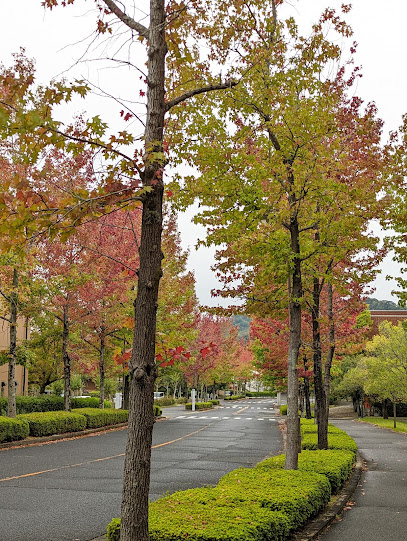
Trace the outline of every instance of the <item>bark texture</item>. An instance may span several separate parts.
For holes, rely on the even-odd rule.
[[[153,409],[154,383],[157,376],[155,357],[156,316],[159,284],[162,272],[161,265],[163,256],[161,249],[163,186],[162,175],[163,164],[150,158],[151,153],[162,152],[164,117],[166,109],[164,96],[166,43],[165,38],[165,9],[163,0],[151,0],[147,75],[147,114],[145,134],[145,152],[144,185],[152,189],[145,194],[143,204],[141,234],[139,253],[140,266],[138,274],[138,285],[135,303],[135,325],[132,357],[129,364],[130,383],[128,439],[126,448],[121,515],[121,541],[148,541],[148,501],[150,477],[152,432],[154,422]]]
[[[16,408],[16,385],[15,376],[16,358],[17,336],[18,297],[18,290],[19,280],[17,268],[13,268],[13,288],[10,297],[10,328],[9,335],[10,339],[8,373],[8,416],[15,418],[17,413]]]
[[[64,410],[70,413],[71,409],[71,366],[70,357],[68,351],[69,323],[69,313],[68,302],[64,305],[63,312],[63,322],[62,345],[62,352],[64,372]]]

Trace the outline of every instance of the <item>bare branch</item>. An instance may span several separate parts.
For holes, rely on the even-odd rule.
[[[149,39],[149,29],[143,25],[137,22],[132,18],[122,11],[113,0],[102,0],[107,6],[111,12],[123,22],[129,28],[136,31],[140,35],[148,39]]]
[[[175,106],[184,101],[192,97],[203,93],[235,87],[238,83],[234,81],[227,81],[224,83],[217,84],[190,90],[190,91],[186,92],[182,95],[166,103],[166,110],[167,112]]]

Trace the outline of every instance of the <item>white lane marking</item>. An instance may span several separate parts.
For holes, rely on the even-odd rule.
[[[246,418],[246,420],[252,420],[252,418]]]
[[[222,417],[222,419],[230,419],[230,417]]]
[[[179,419],[187,417],[188,416],[178,416],[175,418]]]
[[[260,421],[264,421],[264,418],[259,418],[256,420]]]
[[[242,418],[240,417],[236,417],[234,418],[240,420]]]

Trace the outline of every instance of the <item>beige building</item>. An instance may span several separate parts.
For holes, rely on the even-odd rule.
[[[17,395],[27,394],[28,388],[28,373],[25,367],[17,364],[16,369],[16,384],[17,382],[16,391]],[[9,323],[3,320],[0,320],[0,351],[8,351],[10,343],[9,336]],[[0,365],[0,390],[1,396],[8,396],[8,364]],[[17,341],[20,342],[29,338],[29,329],[25,318],[18,318],[17,325]]]

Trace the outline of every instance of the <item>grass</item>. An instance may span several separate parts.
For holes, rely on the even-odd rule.
[[[389,429],[396,432],[407,433],[407,422],[399,420],[397,420],[397,425],[394,429],[394,422],[393,418],[386,419],[373,417],[371,418],[365,417],[367,418],[358,418],[359,421],[375,425],[381,428]]]

